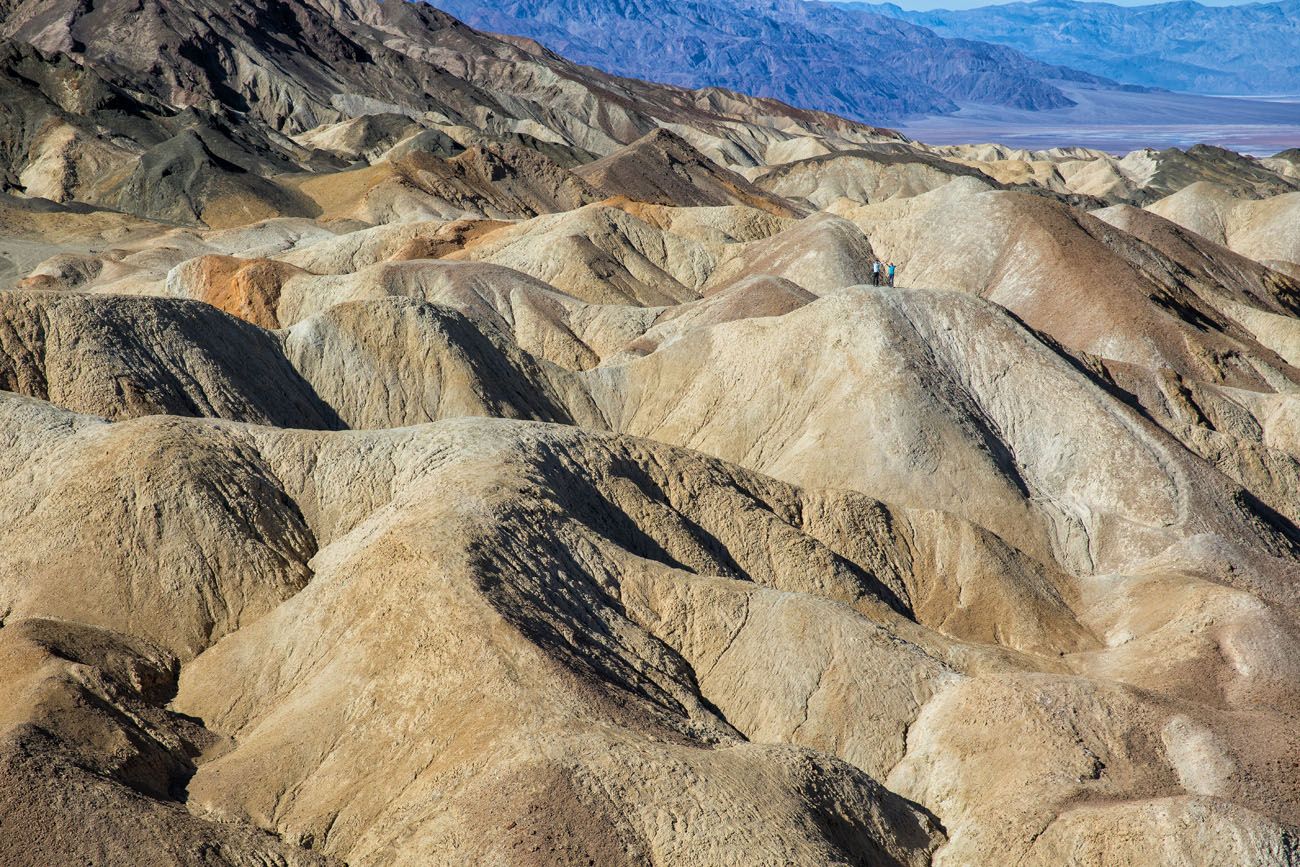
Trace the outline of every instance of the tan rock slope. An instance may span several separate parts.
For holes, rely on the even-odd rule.
[[[915,196],[943,186],[956,177],[967,175],[991,181],[991,173],[911,149],[906,150],[889,145],[875,151],[860,150],[828,154],[781,164],[761,170],[755,179],[759,187],[823,210],[843,199],[862,204],[873,203],[882,200]]]
[[[266,867],[465,865],[1102,865],[1300,865],[1300,605],[1300,289],[1286,228],[1296,178],[1285,155],[1264,161],[1207,148],[1114,155],[1078,149],[928,148],[886,131],[723,91],[692,92],[600,76],[528,42],[482,35],[425,6],[388,0],[96,3],[0,1],[0,88],[18,121],[0,124],[0,746],[0,863]],[[870,286],[877,258],[898,263],[896,286]]]
[[[1239,253],[1293,275],[1300,275],[1300,241],[1296,230],[1300,225],[1300,193],[1290,193],[1263,199],[1239,198],[1228,188],[1202,181],[1189,186],[1148,206],[1151,211],[1213,241],[1229,247]]]

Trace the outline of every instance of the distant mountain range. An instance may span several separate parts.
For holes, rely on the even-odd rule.
[[[433,4],[481,29],[532,38],[566,57],[613,73],[688,87],[718,86],[874,122],[955,111],[959,102],[1037,110],[1067,107],[1074,103],[1054,82],[1064,81],[1104,88],[1119,87],[1104,77],[1036,60],[1016,50],[985,42],[941,37],[925,27],[863,9],[799,0],[499,0],[433,0]]]
[[[1300,0],[1212,8],[1193,2],[1175,2],[1135,7],[1071,0],[1037,0],[963,10],[908,11],[892,4],[844,4],[860,11],[881,13],[928,28],[945,37],[987,41],[1011,47],[1040,60],[1057,63],[1128,83],[1196,93],[1273,95],[1300,93]]]

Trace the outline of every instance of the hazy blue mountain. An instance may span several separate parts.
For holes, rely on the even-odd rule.
[[[1005,47],[961,39],[948,39],[900,19],[838,5],[794,0],[433,0],[434,4],[480,29],[529,37],[568,58],[618,74],[689,87],[719,86],[875,122],[954,110],[962,102],[1038,110],[1070,106],[1073,102],[1052,82],[1064,80],[1102,87],[1116,86],[1099,77],[1038,61]]]
[[[892,4],[845,4],[856,9],[879,12],[930,28],[941,35],[1000,43],[1035,57],[1134,84],[1191,92],[1225,94],[1300,94],[1300,0],[1212,8],[1195,2],[1176,2],[1134,7],[1073,0],[1037,0],[962,10],[906,11]]]

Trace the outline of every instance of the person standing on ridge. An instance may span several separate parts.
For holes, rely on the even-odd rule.
[[[872,269],[872,282],[873,286],[880,286],[880,280],[881,262],[878,260],[873,260]]]
[[[892,288],[895,284],[896,265],[891,262],[888,266],[888,286]]]

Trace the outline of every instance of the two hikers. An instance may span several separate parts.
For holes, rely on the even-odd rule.
[[[872,286],[882,286],[882,276],[887,280],[886,286],[893,287],[895,284],[896,265],[892,262],[887,264],[875,259],[872,264]]]

